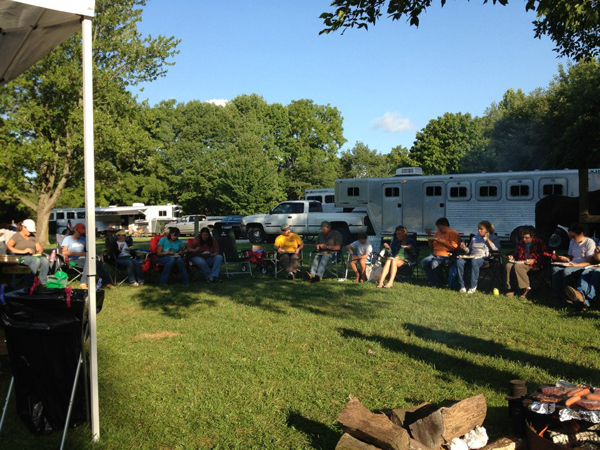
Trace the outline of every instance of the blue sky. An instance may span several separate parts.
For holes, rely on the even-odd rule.
[[[560,62],[549,39],[534,39],[532,21],[536,18],[533,13],[525,13],[525,0],[514,1],[508,6],[484,4],[482,0],[449,0],[442,9],[438,1],[422,18],[418,29],[402,21],[383,20],[367,31],[352,29],[340,34],[318,35],[323,26],[319,14],[330,10],[329,0],[222,0],[150,0],[144,9],[140,30],[143,34],[174,36],[182,41],[178,47],[180,51],[166,77],[145,85],[138,95],[140,100],[148,99],[151,105],[172,98],[180,102],[195,100],[231,99],[240,94],[258,93],[269,103],[289,104],[293,100],[308,98],[319,104],[327,104],[339,108],[344,119],[345,150],[360,141],[382,153],[388,153],[395,145],[412,146],[416,133],[431,120],[447,112],[460,112],[481,115],[492,102],[500,100],[508,88],[520,88],[526,92],[549,85]]]

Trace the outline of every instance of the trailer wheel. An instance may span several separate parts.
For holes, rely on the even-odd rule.
[[[557,228],[553,234],[549,237],[548,244],[549,248],[553,249],[563,249],[568,247],[569,240],[569,236],[565,230],[561,228]]]
[[[256,228],[252,228],[248,230],[248,240],[253,244],[260,244],[264,242],[266,237],[265,233],[263,229],[258,227]]]

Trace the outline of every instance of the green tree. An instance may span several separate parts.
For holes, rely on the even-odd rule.
[[[547,36],[555,43],[555,50],[560,55],[580,60],[592,56],[598,56],[600,51],[600,5],[597,1],[585,0],[525,0],[525,11],[534,10],[537,14],[537,20],[533,22],[535,37]],[[320,14],[326,27],[321,33],[329,33],[340,29],[344,30],[355,27],[367,29],[370,24],[374,25],[385,13],[393,20],[406,18],[410,25],[419,26],[420,18],[435,1],[431,0],[333,0],[331,5],[336,11]],[[494,4],[507,5],[509,0],[490,0]],[[445,5],[446,0],[440,0],[441,7]],[[489,0],[483,0],[484,4]]]
[[[390,167],[390,174],[395,174],[396,169],[404,167],[414,167],[419,165],[412,157],[409,149],[400,145],[392,148],[390,152],[384,156],[386,157],[388,167]]]
[[[0,89],[0,116],[4,118],[3,129],[8,137],[3,158],[1,188],[5,194],[23,203],[36,213],[39,240],[47,243],[49,214],[65,188],[69,186],[77,187],[77,180],[82,178],[82,103],[81,36],[77,34],[65,42],[23,75]],[[99,179],[118,166],[118,160],[144,160],[143,152],[138,146],[132,147],[142,136],[134,137],[129,131],[131,112],[135,107],[131,94],[126,89],[141,82],[151,81],[165,74],[169,58],[176,54],[177,40],[160,36],[156,38],[144,37],[137,30],[145,0],[97,0],[96,5],[97,15],[93,22],[94,74],[96,154],[99,162]],[[112,159],[114,164],[104,164],[105,154],[108,160]]]
[[[340,159],[340,178],[369,178],[390,176],[391,169],[388,158],[384,155],[379,154],[376,150],[372,150],[365,144],[361,142],[357,142],[352,149],[342,152]]]
[[[463,171],[463,167],[469,163],[469,157],[473,154],[478,154],[484,150],[487,141],[484,136],[480,121],[469,114],[455,113],[446,113],[442,116],[431,120],[424,129],[418,132],[410,154],[411,158],[428,174],[436,174],[457,173]]]

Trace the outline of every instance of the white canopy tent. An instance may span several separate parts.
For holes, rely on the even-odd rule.
[[[90,379],[92,440],[96,441],[100,438],[99,420],[96,322],[96,260],[95,231],[94,152],[93,117],[92,64],[92,33],[91,20],[94,15],[95,0],[0,0],[0,85],[10,82],[30,67],[73,34],[78,31],[80,26],[82,30],[83,78],[84,152],[86,221],[87,235],[87,261],[90,279],[89,284]]]

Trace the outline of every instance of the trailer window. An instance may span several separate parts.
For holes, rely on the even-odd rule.
[[[533,197],[533,185],[532,180],[509,180],[507,183],[507,198],[510,200],[531,200]]]
[[[348,197],[358,197],[359,195],[360,189],[357,187],[350,187],[347,189],[347,193]]]
[[[334,203],[335,201],[334,195],[326,195],[325,198],[325,203]]]
[[[556,195],[563,195],[563,185],[561,184],[545,184],[544,186],[543,184],[542,192],[543,196]]]
[[[167,211],[165,210],[159,210],[159,217],[166,217],[167,215]]]
[[[487,197],[485,198],[494,197],[498,197],[498,187],[496,186],[481,186],[479,190],[479,193],[480,197]]]
[[[385,194],[384,192],[385,197],[399,197],[400,195],[400,191],[399,187],[386,187],[385,190]]]
[[[460,182],[450,182],[447,187],[448,197],[449,200],[458,201],[464,201],[469,200],[471,196],[470,193],[470,183],[465,181]]]
[[[426,196],[431,197],[435,197],[442,196],[442,187],[440,186],[427,186],[426,189]]]
[[[64,220],[65,218],[65,213],[63,212],[57,212],[56,215],[56,219],[59,220]]]
[[[77,219],[85,219],[85,212],[77,212]]]
[[[467,188],[465,187],[451,187],[449,191],[449,194],[450,198],[462,198],[467,197]]]
[[[66,214],[67,219],[75,219],[75,213],[73,212],[67,212],[67,216]]]
[[[311,201],[317,201],[321,202],[322,201],[322,197],[317,195],[306,196],[306,200]]]

